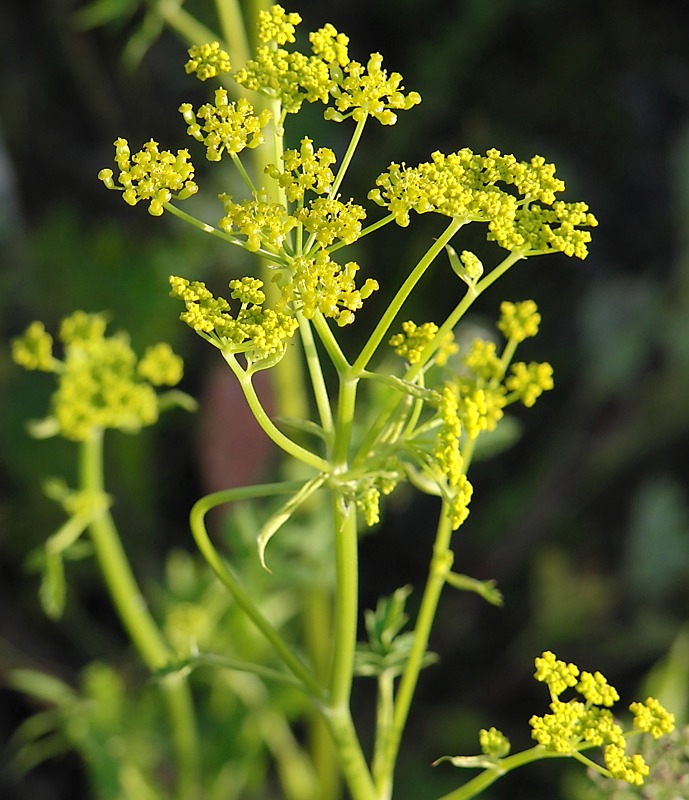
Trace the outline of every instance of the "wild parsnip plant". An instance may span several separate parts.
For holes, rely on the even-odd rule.
[[[231,370],[264,434],[298,467],[291,480],[217,492],[196,502],[189,522],[199,550],[236,605],[266,639],[280,663],[280,670],[258,662],[222,665],[301,687],[331,738],[342,778],[353,800],[392,799],[395,765],[420,671],[434,660],[427,645],[444,586],[476,591],[495,605],[502,601],[495,585],[453,571],[452,538],[469,515],[472,489],[468,474],[478,439],[495,430],[510,405],[532,406],[554,383],[550,364],[514,360],[520,343],[538,333],[540,316],[533,300],[501,302],[497,325],[501,341],[478,339],[460,351],[453,333],[476,299],[510,269],[527,258],[557,252],[584,260],[596,220],[585,203],[560,200],[566,185],[541,155],[524,162],[493,149],[481,155],[466,148],[447,154],[436,151],[423,164],[388,164],[359,203],[347,196],[347,180],[368,125],[390,126],[422,100],[374,52],[364,64],[350,57],[348,37],[329,24],[309,34],[304,52],[296,46],[300,16],[277,5],[258,14],[256,53],[241,64],[217,40],[191,46],[185,72],[214,86],[199,109],[186,102],[178,108],[196,150],[210,162],[229,162],[236,170],[243,194],[220,194],[215,220],[198,219],[183,203],[199,191],[190,150],[168,151],[152,140],[135,152],[124,138],[115,141],[115,168],[100,171],[100,180],[131,206],[143,202],[154,217],[169,213],[230,246],[254,253],[264,262],[258,274],[232,278],[224,297],[190,275],[171,275],[171,296],[184,305],[180,319],[217,350]],[[156,395],[152,385],[176,385],[182,365],[165,345],[156,345],[138,362],[124,335],[105,336],[105,317],[78,312],[65,320],[61,328],[62,360],[54,354],[51,335],[37,322],[14,345],[14,360],[26,367],[55,373],[58,383],[50,416],[33,430],[41,435],[60,434],[80,444],[81,468],[79,489],[53,488],[70,520],[46,543],[42,597],[47,612],[57,617],[64,603],[63,557],[87,529],[123,624],[147,666],[158,676],[169,707],[177,753],[179,799],[208,797],[187,673],[205,654],[193,651],[181,662],[141,600],[111,518],[102,475],[102,440],[106,428],[133,430],[153,422],[165,402],[191,403],[181,392]],[[629,735],[609,710],[620,697],[600,673],[581,672],[548,652],[536,659],[536,676],[550,691],[550,712],[530,720],[535,747],[512,755],[508,739],[494,728],[479,732],[481,755],[440,758],[481,772],[443,799],[470,799],[515,767],[543,758],[570,756],[606,775],[640,785],[649,770],[642,757],[627,748]],[[266,570],[272,569],[270,541],[306,509],[318,509],[319,535],[330,537],[335,568],[333,597],[319,606],[321,630],[317,651],[289,639],[266,615],[253,589],[217,550],[206,531],[205,514],[218,505],[271,497],[281,500],[256,529],[256,558]],[[414,625],[406,631],[405,602],[410,590],[405,586],[365,615],[369,642],[359,644],[358,541],[361,530],[379,522],[385,499],[403,482],[439,499],[438,523],[427,580]],[[419,261],[382,278],[343,256],[346,248],[386,227],[409,228],[416,214],[436,214],[439,232]],[[282,371],[297,358],[306,368],[293,374],[309,388],[311,401],[296,416],[270,416],[253,384],[259,370]],[[290,125],[305,103],[323,105],[325,119],[347,131],[348,143],[341,153],[305,136],[293,149],[284,146]],[[438,322],[406,319],[405,304],[427,274],[457,295],[453,310]],[[365,753],[349,706],[355,674],[376,678],[378,694],[373,753]],[[672,730],[673,717],[651,698],[631,705],[634,731],[657,737]],[[460,245],[462,227],[482,223],[497,253],[489,265]],[[365,302],[377,321],[356,349],[346,334]],[[339,796],[338,780],[325,779],[321,761],[313,797],[326,800]],[[571,688],[580,698],[560,699]]]

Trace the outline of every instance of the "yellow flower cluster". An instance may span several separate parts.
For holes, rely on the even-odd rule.
[[[33,321],[22,336],[13,340],[12,345],[12,357],[14,362],[28,370],[36,370],[48,372],[58,372],[62,364],[53,357],[53,338],[45,329],[44,323],[37,321]]]
[[[255,116],[253,105],[244,98],[230,103],[226,89],[220,88],[215,91],[215,104],[203,104],[195,114],[190,103],[183,103],[179,110],[188,126],[187,133],[206,146],[206,158],[211,161],[219,161],[224,151],[231,155],[236,155],[246,148],[252,149],[257,147],[265,141],[261,130],[268,124],[272,116],[270,111],[265,109]],[[201,126],[196,120],[203,122]]]
[[[410,365],[417,364],[424,349],[435,337],[439,327],[434,323],[428,322],[418,325],[412,321],[407,321],[402,324],[402,332],[393,335],[388,342],[389,346],[393,347],[395,354],[406,359]],[[435,356],[435,363],[443,367],[450,356],[457,352],[458,348],[454,341],[454,335],[449,333],[440,345]]]
[[[674,716],[661,706],[658,700],[649,696],[644,703],[638,702],[630,704],[630,710],[634,716],[634,726],[639,730],[650,733],[654,739],[659,739],[663,734],[671,733],[674,728]]]
[[[270,9],[260,10],[258,14],[257,31],[258,41],[265,43],[272,41],[281,45],[295,42],[295,34],[296,28],[302,21],[301,16],[295,12],[287,13],[281,5],[275,4]]]
[[[219,42],[215,42],[193,46],[188,51],[189,59],[185,65],[186,74],[195,74],[198,79],[202,81],[215,77],[219,74],[231,72],[231,65],[229,55],[221,48]]]
[[[457,530],[469,515],[469,504],[474,490],[464,471],[464,461],[462,457],[460,447],[461,423],[458,411],[458,395],[454,386],[446,385],[440,393],[438,413],[442,423],[437,435],[433,453],[436,462],[445,479],[447,486],[446,494],[449,500],[449,513],[452,530]]]
[[[612,777],[640,786],[650,770],[640,754],[627,755],[625,734],[609,709],[619,700],[619,695],[600,672],[581,672],[576,665],[558,660],[552,652],[547,651],[535,660],[537,680],[547,685],[551,696],[551,714],[531,717],[532,736],[543,747],[559,754],[576,756],[580,751],[592,747],[603,747],[603,756],[606,767]],[[648,698],[645,703],[632,703],[629,708],[635,716],[634,723],[637,729],[651,733],[656,738],[674,729],[674,717],[653,698]],[[569,688],[574,688],[584,700],[561,701],[559,696]]]
[[[353,495],[357,508],[363,513],[366,523],[370,527],[380,522],[380,495],[386,496],[392,493],[396,487],[402,475],[398,461],[392,457],[385,462],[382,468],[366,476],[364,480],[357,485]]]
[[[476,155],[467,147],[455,153],[446,155],[438,151],[433,153],[430,161],[411,167],[392,163],[386,172],[379,176],[369,196],[376,203],[387,208],[400,226],[408,226],[410,212],[424,213],[433,212],[468,221],[488,222],[488,238],[495,241],[507,250],[518,250],[525,255],[559,251],[582,258],[586,257],[590,234],[579,227],[594,227],[597,222],[584,203],[566,203],[555,200],[556,194],[565,190],[564,182],[555,177],[555,166],[534,155],[530,162],[520,162],[512,155],[503,155],[497,150],[489,150],[485,156]],[[539,203],[550,207],[544,209]]]
[[[107,188],[122,190],[124,202],[134,206],[141,200],[149,201],[149,213],[159,217],[163,212],[165,203],[174,198],[180,200],[187,199],[199,190],[193,180],[194,170],[187,150],[178,150],[176,155],[169,151],[160,151],[156,142],[152,140],[145,144],[142,150],[132,156],[128,143],[125,139],[119,138],[113,143],[116,149],[115,161],[119,169],[119,175],[116,184],[112,169],[103,169],[97,175]]]
[[[298,324],[295,318],[280,311],[264,308],[265,295],[260,280],[248,277],[230,282],[231,297],[239,301],[240,307],[236,315],[232,315],[229,302],[221,297],[215,297],[202,282],[192,281],[176,276],[170,276],[171,295],[185,303],[186,311],[180,315],[180,319],[222,351],[233,354],[243,353],[249,369],[259,369],[273,365],[284,353],[288,341],[296,331]]]
[[[360,267],[354,262],[348,262],[343,266],[332,260],[326,251],[320,250],[314,258],[297,257],[290,263],[290,276],[275,279],[282,293],[281,308],[289,306],[310,319],[318,312],[329,318],[335,319],[340,328],[354,321],[354,313],[363,306],[363,301],[379,288],[377,281],[368,278],[360,289],[356,289],[355,276]]]
[[[554,388],[553,369],[549,363],[545,362],[541,363],[533,362],[527,364],[523,362],[512,363],[510,368],[511,374],[505,379],[505,386],[512,394],[507,400],[519,400],[527,407],[532,407],[543,392]]]
[[[401,74],[394,72],[389,74],[382,66],[382,55],[375,53],[371,55],[366,66],[350,59],[348,51],[348,37],[340,33],[330,23],[309,35],[312,55],[284,49],[284,44],[295,42],[295,28],[301,21],[299,14],[289,14],[278,4],[269,10],[261,12],[258,24],[258,38],[262,44],[257,50],[256,57],[233,75],[239,84],[279,100],[284,113],[297,113],[304,101],[328,104],[332,99],[335,105],[326,109],[325,118],[341,121],[351,116],[358,122],[371,115],[384,125],[394,124],[397,118],[395,111],[408,109],[421,102],[417,92],[403,93]]]
[[[402,93],[402,75],[396,72],[388,73],[382,66],[383,57],[378,53],[372,53],[366,66],[354,61],[348,61],[344,68],[345,77],[329,91],[335,99],[335,109],[326,110],[325,118],[340,121],[351,115],[356,122],[362,121],[369,115],[375,117],[382,125],[394,125],[398,118],[394,112],[400,110],[408,110],[422,101],[418,92]]]
[[[234,76],[236,82],[250,90],[261,92],[274,99],[280,100],[283,113],[298,113],[304,101],[327,103],[332,82],[328,65],[318,56],[307,56],[297,51],[288,51],[283,48],[264,45],[257,49],[256,58],[248,61],[244,67],[236,72]]]
[[[114,428],[134,433],[142,427],[156,422],[160,407],[153,386],[174,386],[181,380],[183,368],[182,361],[166,344],[158,344],[148,349],[139,361],[131,346],[125,333],[106,336],[107,321],[103,315],[78,311],[62,321],[58,337],[64,349],[63,359],[59,359],[52,355],[53,340],[41,323],[33,322],[24,335],[13,341],[13,358],[24,367],[57,373],[58,387],[51,400],[52,413],[43,428],[77,442],[91,437],[97,429]]]
[[[361,223],[366,218],[366,213],[363,207],[350,201],[345,204],[336,199],[318,197],[311,201],[307,207],[298,209],[295,213],[297,220],[302,223],[305,229],[315,235],[315,239],[322,248],[328,248],[336,239],[347,245],[356,241],[360,236],[362,227]]]
[[[235,203],[229,195],[221,194],[219,198],[224,206],[225,215],[219,222],[219,228],[230,234],[237,232],[246,237],[246,249],[255,253],[262,247],[273,248],[276,252],[282,248],[290,231],[297,223],[296,219],[288,213],[282,204],[270,202],[264,194],[257,194],[254,200]]]
[[[492,726],[490,729],[481,729],[479,732],[479,743],[483,754],[496,758],[502,758],[508,755],[511,749],[511,744],[508,738],[502,732]]]
[[[483,431],[493,431],[502,417],[505,406],[518,401],[529,407],[533,405],[543,392],[554,388],[552,365],[545,363],[530,363],[518,362],[510,365],[510,371],[506,377],[507,356],[499,357],[495,342],[475,339],[462,361],[468,372],[458,376],[455,381],[460,398],[459,413],[465,431],[469,439],[474,439]],[[534,301],[525,301],[517,304],[506,302],[501,303],[501,317],[497,325],[508,342],[514,345],[537,333],[540,316]]]
[[[346,66],[350,60],[348,52],[349,37],[344,34],[337,31],[332,24],[326,23],[323,28],[309,34],[309,39],[312,45],[312,49],[314,54],[323,58],[324,61],[330,65],[337,65],[342,68]]]
[[[328,192],[334,181],[334,176],[331,167],[335,163],[336,159],[334,152],[328,148],[320,148],[315,152],[312,140],[306,137],[301,140],[300,150],[288,149],[282,156],[284,171],[280,171],[274,163],[266,167],[266,173],[275,180],[285,192],[287,199],[291,202],[303,203],[306,191],[322,194]]]
[[[502,332],[506,339],[512,339],[516,342],[522,342],[527,338],[537,336],[541,319],[536,303],[532,300],[527,300],[516,304],[508,301],[502,301],[500,308],[501,315],[497,325],[498,329]]]

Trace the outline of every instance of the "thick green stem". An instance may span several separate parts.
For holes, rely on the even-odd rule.
[[[147,667],[152,671],[159,670],[171,660],[172,655],[158,627],[150,614],[133,574],[113,520],[108,510],[105,509],[90,522],[89,531],[96,557],[113,604],[126,631]],[[188,800],[199,797],[199,757],[193,701],[186,678],[179,673],[162,678],[161,684],[170,716],[179,772],[177,794],[179,800]],[[103,464],[103,431],[97,429],[89,440],[82,442],[80,456],[80,480],[82,489],[91,492],[102,493],[104,489]]]
[[[354,654],[356,645],[358,614],[358,545],[356,511],[353,504],[349,503],[338,493],[334,493],[333,506],[335,540],[336,586],[334,632],[335,636],[330,684],[330,703],[335,708],[349,706],[353,673]]]

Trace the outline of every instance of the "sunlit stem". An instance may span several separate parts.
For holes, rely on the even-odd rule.
[[[280,431],[271,419],[263,407],[257,395],[249,374],[242,368],[233,354],[223,352],[223,356],[237,378],[239,382],[247,402],[253,414],[260,426],[269,438],[282,449],[296,459],[312,467],[321,472],[328,472],[330,467],[327,461],[299,445]]]
[[[316,403],[322,428],[328,436],[332,435],[333,427],[333,420],[328,391],[325,382],[310,323],[304,316],[298,313],[297,318],[299,322],[302,345],[304,350],[307,366],[311,380]]]
[[[509,772],[523,765],[547,758],[568,757],[569,753],[558,753],[548,750],[538,745],[531,749],[500,759],[495,768],[488,768],[459,788],[442,796],[439,800],[470,800],[479,795],[487,788]]]
[[[378,774],[380,780],[391,786],[400,743],[424,659],[441,592],[445,582],[445,577],[452,564],[452,554],[450,550],[450,543],[452,531],[447,502],[443,502],[440,515],[429,573],[414,631],[413,645],[402,675],[396,696],[392,724],[380,758]]]
[[[414,288],[440,252],[465,222],[464,218],[451,219],[451,221],[441,236],[436,240],[409,275],[397,292],[353,365],[353,370],[357,373],[365,368],[389,330],[396,316]]]
[[[190,514],[190,526],[197,545],[201,553],[222,583],[230,592],[238,605],[266,638],[285,665],[315,699],[322,701],[324,696],[322,687],[307,668],[294,654],[291,648],[264,616],[218,553],[208,536],[204,519],[209,510],[219,505],[245,499],[274,496],[279,493],[292,493],[302,488],[303,482],[284,482],[276,484],[267,484],[255,487],[245,487],[217,492],[204,497],[194,505]]]

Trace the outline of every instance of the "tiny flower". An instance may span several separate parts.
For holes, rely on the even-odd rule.
[[[206,158],[211,161],[219,161],[224,153],[236,156],[246,148],[253,149],[264,143],[262,130],[273,116],[266,108],[256,115],[252,104],[244,98],[230,102],[226,89],[220,88],[215,91],[215,103],[202,105],[195,114],[190,103],[181,104],[179,110],[188,126],[187,131],[189,135],[206,145]]]
[[[259,41],[266,43],[272,41],[283,46],[286,42],[295,43],[295,30],[302,20],[300,14],[293,12],[288,13],[280,4],[275,4],[270,9],[258,11],[257,33]]]
[[[518,362],[511,365],[511,375],[506,378],[505,385],[508,390],[514,393],[515,398],[521,400],[524,406],[529,407],[533,406],[539,396],[545,391],[551,390],[554,386],[552,365],[545,363],[538,363],[532,362],[528,364]]]

